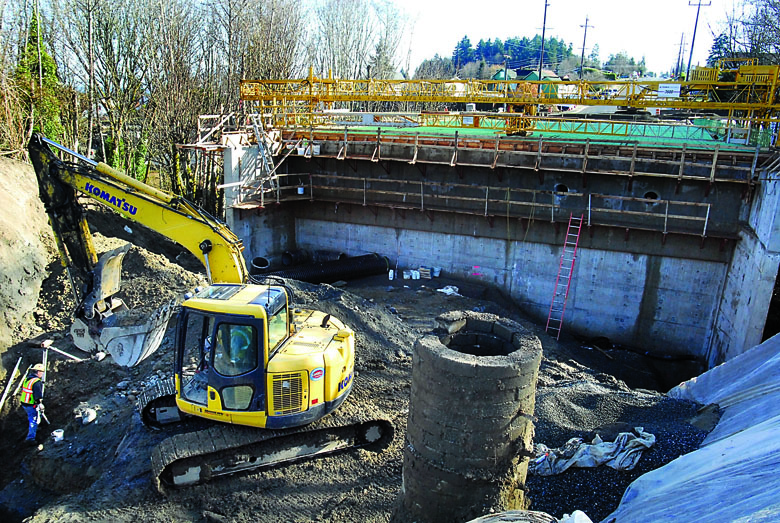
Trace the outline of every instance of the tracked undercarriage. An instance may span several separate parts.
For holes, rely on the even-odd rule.
[[[216,477],[257,470],[295,461],[314,458],[353,448],[381,451],[389,445],[393,437],[393,427],[389,419],[347,418],[335,413],[303,427],[279,430],[262,429],[217,423],[206,424],[201,418],[193,426],[194,430],[169,437],[152,450],[151,458],[154,482],[160,492],[165,493],[167,489],[193,486],[205,483]],[[172,378],[147,390],[139,397],[138,406],[143,422],[150,428],[159,429],[186,421],[175,405],[175,387]]]

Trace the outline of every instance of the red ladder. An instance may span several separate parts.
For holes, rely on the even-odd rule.
[[[564,314],[572,278],[580,234],[582,226],[583,214],[576,218],[571,213],[564,244],[564,248],[560,258],[559,268],[547,321],[546,332],[557,331],[556,339],[559,339],[562,327]]]

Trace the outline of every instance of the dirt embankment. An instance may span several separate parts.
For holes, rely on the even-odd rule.
[[[645,454],[636,470],[621,473],[605,467],[568,471],[560,476],[528,479],[531,508],[559,516],[578,508],[597,521],[615,508],[626,486],[637,476],[696,448],[706,432],[688,423],[697,406],[669,400],[661,393],[633,388],[625,383],[650,389],[659,385],[651,370],[633,353],[584,349],[572,338],[558,343],[522,316],[521,312],[484,287],[440,278],[432,280],[395,280],[378,277],[349,283],[345,288],[295,284],[297,305],[316,307],[342,319],[357,332],[356,384],[350,397],[336,414],[344,417],[371,411],[394,421],[397,433],[391,446],[380,454],[360,450],[247,475],[241,475],[162,496],[154,490],[150,470],[150,450],[167,434],[146,429],[134,409],[135,396],[147,386],[172,374],[172,356],[169,342],[135,369],[119,368],[108,360],[75,362],[51,353],[46,398],[49,424],[40,427],[46,434],[56,427],[65,430],[64,442],[46,442],[42,452],[20,447],[27,423],[14,397],[2,412],[0,440],[0,518],[4,521],[172,521],[390,521],[401,489],[401,468],[407,417],[414,341],[434,327],[436,315],[452,310],[475,310],[512,318],[539,335],[544,352],[537,393],[535,441],[557,448],[569,438],[639,426],[657,435],[657,445]],[[131,225],[129,233],[120,219],[93,209],[89,217],[99,250],[104,251],[130,239],[136,246],[127,254],[123,268],[123,297],[129,306],[149,306],[192,288],[203,280],[197,262],[174,244]],[[39,299],[20,320],[22,327],[14,331],[2,364],[8,372],[20,355],[26,364],[41,360],[41,350],[26,343],[34,335],[51,338],[57,348],[76,353],[67,335],[73,301],[61,265],[45,261],[37,278],[43,281]],[[44,216],[5,221],[19,235],[27,234],[28,222],[45,223]],[[50,247],[42,240],[31,255],[51,261]],[[460,287],[460,296],[437,292],[448,283]],[[24,273],[18,254],[7,272]],[[19,279],[12,279],[7,299],[20,288]],[[42,215],[32,202],[24,213]],[[18,169],[28,177],[29,186],[30,167]]]
[[[0,309],[2,316],[0,323],[0,354],[19,339],[35,334],[35,320],[32,316],[35,310],[42,282],[48,274],[48,265],[55,260],[53,253],[53,242],[46,215],[38,195],[38,187],[32,170],[29,165],[18,161],[0,158]],[[4,377],[6,371],[0,368],[0,377]]]

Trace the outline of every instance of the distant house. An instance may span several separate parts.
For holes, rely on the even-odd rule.
[[[504,74],[506,70],[507,77],[510,81],[515,80],[518,76],[515,70],[511,69],[499,69],[490,79],[497,80],[504,80]]]
[[[542,75],[541,77],[542,81],[553,82],[560,82],[561,79],[554,71],[542,69]],[[533,70],[520,77],[524,80],[529,81],[539,81],[539,75],[538,70]],[[550,84],[543,85],[543,91],[545,94],[557,96],[558,92],[558,86]]]
[[[499,69],[491,78],[492,80],[501,81],[506,79],[510,81],[515,80],[519,77],[514,70],[510,69]],[[509,86],[510,91],[515,90],[518,84],[510,83]],[[506,77],[504,76],[506,72]]]

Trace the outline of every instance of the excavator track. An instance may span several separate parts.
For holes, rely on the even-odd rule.
[[[176,405],[176,391],[174,378],[172,377],[165,380],[160,381],[144,390],[137,399],[136,406],[141,416],[142,421],[145,426],[157,430],[162,429],[164,425],[181,422],[183,419],[181,413]]]
[[[349,418],[336,412],[306,426],[288,429],[275,430],[224,424],[186,417],[201,422],[188,426],[197,428],[188,432],[172,435],[152,450],[151,458],[153,475],[156,487],[163,494],[169,489],[187,487],[205,483],[214,478],[271,467],[294,461],[310,459],[354,448],[359,448],[379,452],[392,442],[394,430],[390,420],[378,418]],[[138,398],[137,406],[144,424],[148,427],[157,430],[184,420],[175,403],[175,385],[172,377],[148,388]]]
[[[205,483],[217,477],[267,468],[290,462],[318,457],[353,448],[362,448],[378,452],[387,447],[393,439],[393,425],[389,420],[381,419],[351,420],[346,421],[336,416],[329,416],[307,426],[293,429],[273,430],[231,425],[215,425],[206,429],[172,436],[153,449],[151,458],[153,475],[157,489],[163,494],[170,488],[188,487]]]

